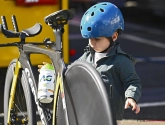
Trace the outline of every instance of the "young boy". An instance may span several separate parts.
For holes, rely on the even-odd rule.
[[[111,101],[114,111],[117,120],[121,120],[123,118],[124,108],[126,109],[130,107],[134,110],[136,114],[140,112],[140,107],[136,104],[141,95],[141,85],[140,80],[136,72],[134,67],[135,61],[132,57],[121,50],[120,45],[116,41],[122,30],[124,30],[124,21],[123,16],[121,12],[118,7],[111,3],[107,2],[101,2],[89,8],[84,14],[81,20],[81,24],[80,26],[82,37],[89,39],[89,44],[88,48],[84,54],[79,58],[79,60],[88,62],[95,66],[95,67],[99,72],[101,76],[106,87],[108,93],[109,93],[111,84],[113,91],[111,97]]]
[[[124,30],[124,20],[121,12],[118,7],[111,3],[107,2],[101,2],[89,8],[84,14],[81,20],[81,24],[80,26],[82,37],[89,39],[89,44],[85,52],[78,60],[87,62],[93,65],[100,74],[108,93],[113,95],[109,95],[112,104],[113,109],[117,120],[122,120],[124,111],[124,107],[126,109],[130,107],[134,110],[136,114],[140,112],[140,108],[137,103],[137,102],[141,95],[141,87],[140,80],[136,72],[134,67],[135,61],[132,57],[121,50],[120,45],[116,41],[122,30]],[[110,86],[112,86],[112,93],[110,91]],[[43,67],[39,64],[39,68]]]

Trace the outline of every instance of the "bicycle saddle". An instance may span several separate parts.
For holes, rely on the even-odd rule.
[[[38,35],[42,30],[42,28],[41,24],[37,23],[32,27],[24,30],[23,30],[20,32],[13,32],[15,31],[8,30],[3,27],[3,25],[0,25],[1,27],[1,31],[6,37],[11,38],[16,38],[20,37],[21,33],[25,33],[26,37],[30,37]]]
[[[66,24],[67,24],[68,20],[70,20],[74,18],[74,13],[73,15],[72,11],[68,10],[60,10],[55,12],[51,14],[50,14],[44,18],[45,23],[49,25],[53,25],[57,27],[58,25],[62,25],[62,26]]]

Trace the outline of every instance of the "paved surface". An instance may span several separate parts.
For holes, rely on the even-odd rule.
[[[119,125],[164,125],[165,123],[164,121],[143,121],[137,120],[139,121],[135,120],[122,120]],[[37,125],[42,125],[41,122],[38,122]]]

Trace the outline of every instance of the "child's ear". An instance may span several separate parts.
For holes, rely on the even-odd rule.
[[[118,37],[118,33],[116,31],[112,36],[113,41],[116,41]]]

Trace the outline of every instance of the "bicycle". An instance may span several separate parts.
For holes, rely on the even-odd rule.
[[[20,53],[18,59],[12,60],[8,67],[6,75],[5,83],[4,96],[4,121],[5,125],[11,125],[24,124],[35,125],[37,124],[36,117],[36,107],[40,118],[43,125],[63,125],[61,124],[71,125],[86,124],[84,125],[93,124],[97,125],[100,124],[109,125],[109,124],[113,125],[117,124],[112,114],[111,108],[109,104],[108,97],[102,82],[101,78],[95,69],[89,64],[84,62],[78,61],[72,64],[67,68],[63,61],[62,56],[62,38],[61,36],[64,31],[64,27],[74,16],[72,12],[68,10],[60,10],[49,15],[44,18],[46,24],[50,26],[53,30],[54,34],[56,38],[56,42],[51,42],[49,38],[45,39],[43,43],[33,42],[29,43],[25,42],[26,37],[32,37],[37,35],[41,32],[42,28],[41,24],[37,23],[32,27],[25,30],[20,31],[19,33],[16,17],[12,15],[12,22],[14,27],[14,31],[8,30],[6,21],[5,16],[1,16],[2,22],[1,28],[1,32],[8,38],[20,38],[19,42],[8,43],[4,44],[0,44],[0,47],[14,46],[18,47],[19,53]],[[30,54],[38,53],[48,55],[51,60],[55,70],[56,74],[56,83],[54,91],[53,108],[52,113],[47,105],[40,102],[37,97],[37,85],[38,81],[35,76],[33,67],[30,60]],[[92,112],[93,117],[87,114]],[[45,48],[38,46],[44,44]],[[96,111],[98,111],[102,114],[97,114]],[[95,98],[94,100],[90,100],[90,98]]]

